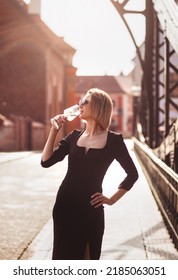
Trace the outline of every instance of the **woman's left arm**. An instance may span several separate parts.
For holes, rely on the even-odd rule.
[[[119,188],[116,193],[115,193],[109,198],[105,196],[101,193],[98,192],[92,195],[91,198],[91,202],[90,200],[91,205],[95,207],[96,208],[97,208],[104,204],[111,205],[112,205],[118,201],[118,200],[128,191],[122,188]]]
[[[118,161],[126,173],[126,177],[124,179],[120,184],[116,193],[115,193],[109,198],[105,197],[102,193],[97,192],[92,195],[90,203],[96,208],[104,204],[112,205],[120,199],[126,192],[130,190],[138,178],[138,173],[134,163],[132,159],[124,142],[122,135],[117,134],[113,134],[112,149],[114,158]]]

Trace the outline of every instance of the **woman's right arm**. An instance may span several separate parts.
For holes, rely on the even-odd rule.
[[[64,123],[66,119],[65,119],[63,115],[58,115],[54,117],[54,118],[57,123],[59,127],[58,130],[55,126],[53,122],[50,130],[49,135],[43,150],[42,155],[42,160],[43,162],[48,160],[52,155],[54,150],[54,146],[55,140],[59,130]]]
[[[42,161],[46,161],[47,160],[51,157],[53,153],[55,140],[58,132],[58,130],[52,127],[51,127],[49,135],[43,150],[42,155]]]

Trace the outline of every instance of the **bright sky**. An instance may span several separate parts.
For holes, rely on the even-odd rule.
[[[65,41],[76,49],[76,53],[73,59],[73,65],[78,68],[77,75],[119,75],[122,71],[125,75],[130,71],[133,66],[131,61],[135,55],[135,48],[131,39],[118,13],[112,4],[110,0],[41,0],[42,4],[41,18],[58,36],[63,36]],[[139,45],[144,41],[145,27],[145,21],[143,15],[129,15],[128,19],[132,26],[132,30],[138,45]],[[145,0],[130,0],[127,8],[144,9]],[[31,2],[28,0],[23,0],[27,3]],[[123,0],[118,0],[119,2],[123,2]]]

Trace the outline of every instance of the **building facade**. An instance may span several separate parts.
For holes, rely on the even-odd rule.
[[[50,118],[62,111],[66,105],[66,98],[73,87],[72,84],[76,69],[72,66],[72,60],[75,50],[60,37],[56,36],[43,22],[40,18],[39,12],[36,7],[39,9],[40,5],[33,7],[27,5],[21,0],[0,0],[0,32],[1,36],[0,53],[0,113],[8,118],[13,119],[13,116],[22,116],[30,121],[38,122],[44,125],[44,140],[48,132]],[[28,132],[30,127],[28,124]],[[40,4],[39,0],[36,3]]]

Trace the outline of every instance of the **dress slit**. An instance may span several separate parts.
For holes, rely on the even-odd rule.
[[[87,242],[85,249],[84,256],[84,260],[90,260],[91,259],[90,256],[90,249],[89,242]]]

